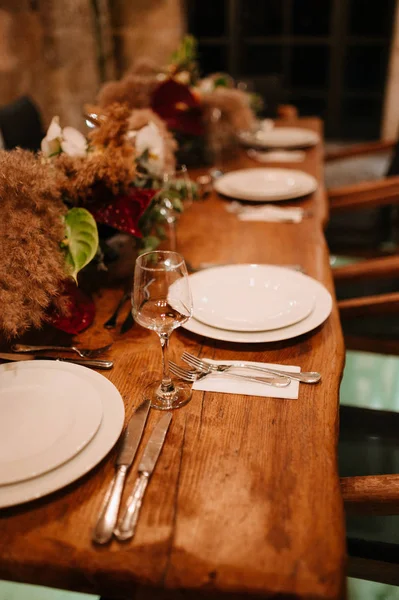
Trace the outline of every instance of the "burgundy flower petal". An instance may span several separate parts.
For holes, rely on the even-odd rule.
[[[48,318],[49,322],[56,328],[69,334],[75,335],[83,331],[92,324],[95,316],[95,305],[92,299],[85,294],[73,281],[64,283],[64,293],[67,297],[69,312],[68,316],[59,315],[54,309],[50,311]]]
[[[158,190],[148,189],[132,188],[132,191],[127,195],[114,197],[110,202],[99,207],[91,210],[94,218],[98,223],[108,225],[122,232],[130,234],[141,239],[142,234],[139,228],[139,220],[149,205]]]
[[[153,93],[151,103],[152,110],[160,116],[167,124],[170,129],[193,135],[202,135],[204,131],[202,119],[202,114],[200,102],[187,86],[172,79],[168,79],[157,87]]]

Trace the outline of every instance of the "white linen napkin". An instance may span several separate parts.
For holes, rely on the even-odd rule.
[[[229,372],[223,373],[212,373],[199,381],[195,382],[192,389],[202,391],[211,391],[241,395],[293,399],[298,399],[299,389],[299,382],[292,380],[288,386],[280,388],[274,386],[270,386],[260,383],[250,382],[229,377]],[[266,367],[280,369],[292,372],[300,372],[300,367],[257,362],[245,361],[249,364]],[[230,371],[241,375],[247,375],[251,377],[262,377],[262,372],[253,370],[240,368]],[[214,364],[221,362],[224,364],[235,364],[243,361],[217,361],[208,359],[205,361]]]
[[[278,222],[287,222],[300,223],[305,215],[304,209],[300,207],[280,207],[272,205],[249,207],[245,207],[237,202],[232,202],[226,205],[226,210],[237,215],[239,220],[244,221]]]
[[[266,151],[261,151],[253,149],[247,150],[248,156],[253,159],[263,163],[270,162],[302,162],[305,160],[306,154],[304,151],[290,151],[286,150]]]

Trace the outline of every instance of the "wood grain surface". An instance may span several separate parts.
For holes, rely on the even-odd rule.
[[[341,488],[346,512],[357,514],[380,515],[399,515],[399,474],[386,475],[376,475],[349,477],[341,478]]]
[[[194,391],[190,404],[174,413],[165,446],[145,497],[135,539],[130,543],[96,547],[91,544],[91,531],[114,470],[115,450],[89,474],[63,490],[30,504],[0,511],[0,578],[99,593],[110,597],[147,598],[212,597],[222,595],[231,599],[252,596],[291,598],[340,598],[344,596],[345,540],[343,509],[337,466],[338,394],[344,361],[344,347],[336,304],[330,317],[323,325],[306,335],[280,343],[235,345],[198,337],[179,328],[171,337],[171,355],[177,362],[183,350],[208,358],[268,361],[321,371],[324,377],[318,386],[301,385],[298,401]],[[178,242],[180,251],[194,266],[200,262],[253,262],[279,264],[301,263],[309,275],[322,282],[333,294],[333,285],[323,227],[329,213],[323,184],[322,147],[309,148],[305,162],[291,166],[314,174],[321,184],[312,197],[292,203],[310,208],[313,215],[299,224],[241,222],[225,210],[227,201],[214,194],[189,208],[179,223]],[[112,338],[114,343],[109,355],[115,362],[115,369],[105,374],[119,389],[125,401],[127,419],[141,401],[144,385],[160,373],[160,350],[157,335],[136,325],[125,335],[107,332],[101,325],[110,315],[118,299],[118,291],[107,289],[97,295],[98,313],[95,325],[78,339],[82,346],[100,346]],[[244,155],[225,165],[225,169],[258,165]],[[321,122],[312,118],[294,123],[321,132]],[[130,492],[137,471],[137,459],[127,480],[126,495]],[[160,414],[152,410],[143,443]]]

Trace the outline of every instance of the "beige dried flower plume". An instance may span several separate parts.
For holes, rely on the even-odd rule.
[[[63,219],[65,208],[61,200],[58,184],[45,164],[30,152],[18,149],[10,152],[0,150],[0,208],[1,212],[0,229],[0,329],[8,337],[22,333],[30,327],[39,327],[45,315],[46,309],[58,295],[63,281],[66,277],[64,265],[64,257],[59,245],[65,234]]]

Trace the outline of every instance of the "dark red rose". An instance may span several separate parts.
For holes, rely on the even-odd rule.
[[[152,110],[160,116],[166,122],[169,129],[192,135],[201,136],[204,132],[201,107],[199,101],[187,86],[172,79],[168,79],[157,87],[153,93],[151,103]]]
[[[148,189],[132,188],[131,192],[126,195],[114,197],[110,202],[102,205],[98,208],[90,208],[91,212],[97,223],[108,225],[122,232],[130,234],[141,239],[142,234],[139,228],[139,220],[149,205],[158,190]]]
[[[83,331],[92,324],[95,316],[95,305],[92,299],[88,296],[77,286],[75,282],[69,281],[65,281],[64,286],[63,295],[65,295],[67,300],[68,311],[66,315],[60,315],[54,309],[50,310],[48,317],[48,321],[56,328],[66,333],[74,335]]]

